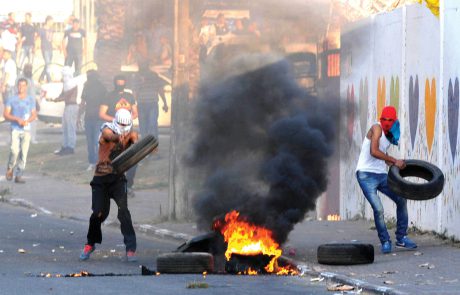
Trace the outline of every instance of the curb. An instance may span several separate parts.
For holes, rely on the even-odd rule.
[[[353,286],[359,291],[355,294],[367,294],[390,295],[407,295],[408,293],[401,292],[388,287],[371,284],[361,280],[355,279],[342,275],[330,272],[319,272],[312,270],[302,262],[297,261],[289,258],[284,258],[293,262],[293,264],[297,266],[301,273],[300,275],[307,275],[313,277],[321,277],[334,283],[338,283]],[[175,232],[165,229],[160,228],[147,224],[133,224],[134,228],[141,232],[161,238],[167,238],[183,243],[193,238],[191,235]],[[39,206],[35,206],[32,202],[19,198],[7,199],[2,199],[2,201],[13,205],[35,210],[49,216],[54,215],[53,213],[45,208]],[[81,221],[81,219],[70,216],[64,217],[68,219]]]

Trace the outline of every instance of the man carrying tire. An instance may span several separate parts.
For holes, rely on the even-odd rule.
[[[391,191],[387,184],[387,165],[394,165],[401,169],[405,168],[405,160],[397,159],[387,154],[387,150],[391,144],[397,145],[399,139],[400,131],[395,108],[391,106],[385,106],[380,117],[380,122],[373,125],[367,133],[364,139],[356,170],[357,179],[366,199],[368,200],[373,210],[375,224],[381,244],[381,251],[385,254],[391,253],[392,249],[392,243],[386,227],[382,203],[377,193],[379,191],[389,197],[397,205],[397,210],[396,247],[410,249],[414,249],[418,246],[407,237],[408,219],[407,203],[405,199]]]
[[[118,209],[118,217],[126,248],[126,259],[130,262],[136,261],[136,237],[127,203],[127,181],[124,174],[116,174],[113,169],[111,160],[121,153],[138,140],[138,133],[132,130],[132,119],[131,112],[125,109],[121,109],[116,112],[115,117],[112,123],[104,123],[101,129],[101,133],[99,141],[98,161],[93,179],[91,182],[92,192],[92,214],[89,221],[89,227],[87,237],[87,241],[80,256],[80,260],[87,260],[95,249],[95,243],[102,243],[102,238],[101,225],[109,215],[110,207],[110,199],[113,198],[117,205]]]

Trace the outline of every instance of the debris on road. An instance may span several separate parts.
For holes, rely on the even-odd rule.
[[[394,282],[390,280],[387,280],[383,282],[384,284],[389,285],[393,285],[394,283]]]
[[[327,286],[327,290],[330,291],[352,291],[356,288],[354,286],[338,283],[336,284],[332,284]]]
[[[324,277],[320,277],[322,276],[310,279],[310,282],[322,282],[324,279]]]
[[[435,265],[428,263],[423,263],[425,264],[420,264],[419,267],[424,268],[430,269],[434,269],[435,267]]]
[[[34,218],[38,216],[38,214],[36,213],[34,213],[29,216],[32,218]]]
[[[25,254],[26,252],[27,251],[21,248],[19,250],[18,248],[18,253]]]
[[[418,251],[413,254],[415,256],[419,256],[423,255],[423,253]]]
[[[40,245],[40,243],[35,243],[31,246],[36,247]]]

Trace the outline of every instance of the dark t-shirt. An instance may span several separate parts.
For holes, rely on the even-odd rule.
[[[105,101],[101,104],[109,106],[108,107],[107,114],[113,117],[115,116],[116,111],[123,108],[132,111],[132,106],[136,104],[136,101],[131,93],[126,92],[122,92],[120,93],[116,91],[112,91],[107,95]]]
[[[104,101],[106,99],[107,93],[105,86],[99,81],[87,81],[84,86],[81,98],[86,104],[85,115],[85,120],[99,120],[99,110],[100,106]]]
[[[152,102],[157,103],[158,99],[159,92],[163,89],[166,84],[166,82],[162,79],[155,73],[149,72],[142,75],[138,75],[137,83],[138,83],[135,87],[137,98],[138,103]]]
[[[43,28],[39,30],[39,34],[41,41],[41,50],[44,51],[51,51],[53,50],[52,46],[52,42],[53,38],[54,30],[50,29]]]
[[[35,42],[35,37],[36,29],[33,25],[25,23],[21,26],[20,30],[22,37],[25,38],[23,42],[23,46],[34,46]]]
[[[81,29],[74,31],[70,29],[66,31],[65,32],[64,38],[68,38],[67,47],[67,51],[80,54],[82,53],[83,45],[83,40],[86,36],[86,34],[85,30]]]

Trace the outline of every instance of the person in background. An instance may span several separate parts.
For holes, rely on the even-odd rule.
[[[47,16],[45,20],[44,26],[38,32],[41,42],[41,50],[45,64],[42,72],[39,78],[39,82],[43,82],[45,77],[46,77],[48,83],[52,82],[50,72],[49,65],[51,64],[53,55],[53,38],[54,34],[53,25],[54,24],[52,16]]]
[[[76,140],[77,122],[79,107],[77,104],[78,86],[75,79],[73,77],[73,69],[67,66],[64,66],[62,71],[63,81],[63,90],[58,98],[53,101],[55,102],[64,101],[65,103],[64,113],[62,119],[62,126],[63,136],[62,145],[59,150],[54,151],[54,154],[59,155],[65,155],[74,154],[74,150],[76,146]]]
[[[168,107],[164,91],[165,81],[158,76],[158,74],[150,70],[147,64],[144,64],[139,67],[138,78],[136,80],[138,84],[134,87],[137,99],[139,115],[139,127],[142,138],[149,134],[154,135],[158,140],[159,133],[158,135],[159,96],[163,103],[163,111],[168,112]]]
[[[30,97],[34,98],[36,105],[37,114],[40,110],[39,100],[37,98],[37,89],[35,85],[35,83],[32,76],[33,72],[32,71],[32,65],[28,63],[24,65],[23,73],[19,76],[18,80],[19,82],[19,79],[26,79],[28,84],[27,93]],[[37,139],[36,138],[37,120],[35,120],[30,123],[30,125],[31,143],[34,144],[38,143]]]
[[[7,167],[6,176],[6,180],[11,181],[15,175],[14,182],[16,183],[22,184],[26,182],[22,177],[25,169],[27,156],[30,144],[30,123],[36,119],[37,115],[35,107],[35,99],[27,94],[27,79],[19,79],[17,88],[18,90],[18,94],[12,96],[7,100],[4,112],[5,119],[11,122],[11,139],[10,152]]]
[[[15,20],[15,14],[14,12],[10,12],[7,19],[3,25],[3,30],[1,33],[1,39],[3,48],[10,51],[13,59],[16,63],[16,55],[18,43],[18,26]]]
[[[102,122],[99,116],[99,109],[104,100],[107,95],[107,91],[100,79],[96,70],[91,70],[87,72],[87,81],[85,82],[81,97],[81,102],[79,110],[79,119],[84,115],[85,134],[86,134],[88,158],[89,166],[86,171],[91,171],[95,168],[98,158],[97,154],[100,129]]]
[[[0,84],[0,90],[3,95],[3,100],[5,104],[9,97],[14,94],[17,76],[17,69],[16,64],[12,57],[12,54],[10,50],[4,50],[3,55],[3,67],[2,80]]]
[[[223,13],[219,13],[216,20],[215,27],[216,35],[224,35],[229,33],[229,28],[227,22]]]
[[[381,252],[387,254],[392,252],[392,243],[384,219],[384,211],[382,203],[377,193],[379,191],[389,197],[396,205],[397,224],[396,227],[396,247],[411,249],[417,248],[417,245],[407,237],[408,221],[407,201],[390,190],[387,183],[387,165],[394,165],[403,170],[406,165],[404,160],[397,159],[387,154],[387,151],[391,144],[398,145],[400,134],[400,127],[395,108],[391,106],[387,106],[383,108],[379,123],[374,124],[368,131],[363,142],[356,170],[356,177],[365,197],[368,201],[373,209],[375,225],[381,245]]]
[[[27,62],[32,66],[34,61],[35,47],[35,42],[37,38],[37,31],[35,27],[32,23],[32,17],[31,13],[25,13],[25,21],[20,28],[19,43],[20,50],[19,59],[19,65],[20,69],[23,69],[26,58]]]
[[[75,75],[79,75],[81,70],[82,61],[82,57],[86,54],[86,31],[80,27],[80,22],[76,17],[72,21],[72,25],[71,29],[65,31],[64,36],[62,43],[62,50],[64,54],[65,60],[65,65],[70,67],[75,66]]]

